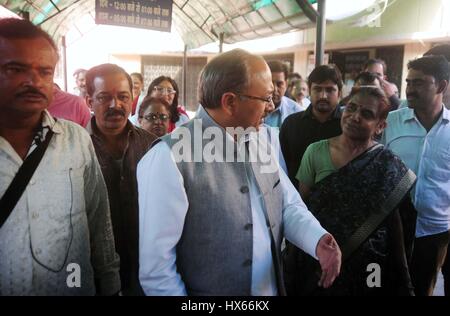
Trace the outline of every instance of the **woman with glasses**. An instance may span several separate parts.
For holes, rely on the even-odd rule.
[[[161,137],[168,133],[170,122],[171,115],[169,110],[170,106],[165,100],[158,98],[150,97],[146,97],[143,101],[139,109],[138,118],[139,123],[141,127],[149,132]]]
[[[165,76],[160,76],[153,80],[150,85],[146,97],[150,97],[159,98],[165,101],[169,104],[170,118],[169,124],[168,133],[172,132],[176,127],[183,124],[189,120],[188,114],[181,107],[178,102],[179,91],[178,87],[176,83],[172,78]]]

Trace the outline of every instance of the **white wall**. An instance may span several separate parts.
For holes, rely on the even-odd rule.
[[[423,43],[419,42],[417,43],[411,43],[407,44],[404,46],[403,69],[402,78],[403,82],[405,81],[408,73],[408,70],[407,65],[409,61],[417,58],[422,56],[430,47],[431,49],[431,44],[429,43]],[[404,99],[406,98],[405,90],[406,88],[406,84],[402,84],[402,88],[400,92],[401,94],[401,98]]]
[[[141,73],[141,57],[142,56],[138,55],[113,54],[115,55],[111,55],[109,59],[111,63],[117,64],[118,65],[123,68],[129,73],[131,73],[136,72]]]
[[[307,69],[308,51],[306,50],[298,50],[294,52],[294,64],[293,71],[298,73],[303,77],[301,78],[306,78],[307,74]]]

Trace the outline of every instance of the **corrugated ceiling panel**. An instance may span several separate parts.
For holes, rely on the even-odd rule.
[[[302,12],[296,1],[297,0],[287,0],[285,1],[276,1],[275,4],[276,6],[281,12],[284,16],[291,16],[296,14]]]
[[[315,25],[315,23],[311,22],[306,16],[302,15],[301,16],[293,18],[290,19],[290,23],[296,27],[300,29],[304,29],[312,27],[316,26]]]
[[[252,12],[246,15],[246,17],[250,24],[254,26],[261,25],[265,22],[261,16],[261,15],[254,11],[252,11]]]
[[[228,33],[227,42],[231,43],[236,41],[256,38],[262,35],[268,36],[280,31],[287,31],[294,26],[301,28],[313,26],[306,17],[304,18],[294,17],[301,12],[295,0],[279,0],[275,2],[276,7],[269,3],[257,12],[253,11],[254,5],[259,1],[253,0],[174,0],[173,13],[173,25],[190,49],[218,40],[216,36],[211,32],[211,28],[218,34],[222,32]],[[20,11],[29,11],[32,21],[38,25],[50,17],[52,17],[41,26],[57,39],[63,35],[74,25],[78,18],[87,13],[95,13],[95,0],[52,0],[60,10],[67,9],[53,17],[58,11],[49,0],[0,0],[0,4],[16,13]],[[290,18],[290,24],[282,20],[286,17]],[[273,25],[272,27],[264,27],[266,23]],[[184,13],[180,11],[180,7],[184,8]]]
[[[271,26],[274,31],[280,32],[294,28],[289,24],[285,22],[280,22],[282,23],[277,23]]]
[[[284,18],[286,16],[282,16],[280,12],[273,6],[267,6],[258,10],[264,20],[269,23],[276,21],[276,20]]]

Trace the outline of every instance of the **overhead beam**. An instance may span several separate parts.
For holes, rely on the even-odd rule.
[[[273,22],[263,24],[243,30],[238,31],[240,32],[234,33],[229,33],[225,34],[230,38],[235,36],[244,34],[250,32],[258,33],[257,32],[257,31],[268,27],[269,28],[273,30],[274,26],[280,23],[287,22],[291,19],[304,16],[300,12],[292,16],[286,17],[282,19],[277,20]],[[211,32],[214,34],[220,34],[220,31],[219,33],[213,28],[211,28]],[[220,30],[220,26],[216,25]]]
[[[301,9],[304,14],[309,18],[311,22],[316,23],[319,13],[316,11],[308,1],[309,0],[296,0],[297,3]]]
[[[50,2],[57,11],[59,12],[60,10],[56,4],[51,0],[49,0]]]
[[[214,41],[216,40],[209,35],[195,20],[183,10],[184,6],[189,2],[187,0],[183,5],[181,8],[176,2],[173,2],[173,3],[179,10],[181,12],[199,29],[200,30],[212,41]]]

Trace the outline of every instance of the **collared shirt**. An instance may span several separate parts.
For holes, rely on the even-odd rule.
[[[96,293],[110,295],[120,291],[119,266],[119,259],[115,251],[106,188],[90,137],[79,125],[63,120],[55,121],[46,110],[42,118],[43,136],[50,129],[55,133],[40,163],[27,187],[11,214],[0,230],[0,295],[92,295]],[[23,162],[11,145],[4,138],[0,136],[0,197],[4,194]],[[76,281],[77,270],[79,274],[79,287]],[[34,150],[34,144],[27,155]]]
[[[262,133],[266,132],[267,136],[267,141],[272,147],[275,153],[279,153],[277,155],[279,167],[282,168],[285,173],[287,173],[287,169],[286,165],[281,148],[279,138],[279,129],[274,127],[269,126],[263,123],[260,127],[261,134]]]
[[[427,132],[416,116],[413,109],[404,108],[390,113],[387,120],[387,127],[383,133],[382,142],[403,160],[408,167],[417,175],[417,182],[411,194],[413,203],[418,213],[416,229],[416,237],[419,237],[441,233],[450,229],[450,111],[443,106],[442,114],[432,128]]]
[[[53,91],[54,97],[52,102],[47,109],[50,114],[55,117],[68,120],[76,123],[84,127],[87,125],[91,117],[90,110],[86,103],[84,99],[78,96],[67,93],[63,91],[56,87],[55,86]]]
[[[312,110],[312,106],[309,106],[307,110],[299,113],[294,114],[287,118],[283,124],[280,131],[280,142],[282,151],[287,167],[289,178],[296,188],[298,188],[298,181],[296,177],[303,155],[309,145],[315,142],[325,139],[340,135],[342,132],[340,122],[342,111],[338,105],[335,111],[329,119],[323,123],[319,122],[314,116]]]
[[[139,194],[140,216],[140,281],[146,295],[186,295],[186,290],[182,279],[176,268],[176,246],[183,232],[184,221],[189,205],[188,197],[183,184],[183,178],[177,166],[171,150],[165,142],[160,142],[146,154],[139,164],[137,173]],[[276,282],[272,260],[270,239],[263,211],[264,207],[259,189],[252,173],[248,171],[247,175],[250,191],[250,198],[253,226],[252,278],[251,289],[251,295],[277,295]],[[280,184],[283,196],[283,222],[284,234],[286,238],[312,256],[316,258],[315,250],[319,240],[326,232],[308,210],[284,172],[280,170]]]
[[[149,149],[156,136],[140,128],[135,127],[128,121],[125,129],[128,131],[125,149],[123,155],[120,159],[114,159],[108,151],[101,133],[96,125],[95,116],[94,116],[87,128],[91,136],[106,184],[108,192],[116,249],[121,259],[120,271],[123,293],[134,295],[141,294],[138,278],[138,203],[136,172],[138,162],[145,154]]]
[[[272,127],[280,128],[285,119],[290,115],[301,111],[300,106],[296,102],[291,99],[287,97],[283,96],[281,100],[280,104],[275,110],[265,117],[264,123]]]

